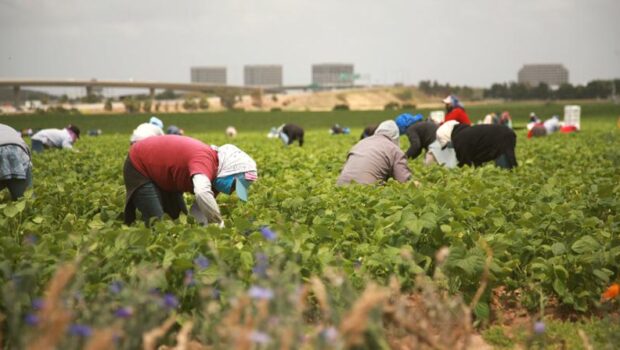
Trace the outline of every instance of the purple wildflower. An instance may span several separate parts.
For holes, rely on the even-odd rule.
[[[266,240],[271,241],[275,240],[277,236],[277,234],[266,226],[264,226],[260,228],[260,231],[263,236]]]
[[[541,321],[537,321],[534,325],[534,333],[539,334],[543,334],[545,331],[545,323]]]
[[[32,308],[35,310],[41,310],[44,306],[44,300],[40,298],[37,298],[32,301]]]
[[[199,255],[198,257],[194,259],[194,264],[198,266],[200,271],[201,270],[206,269],[210,264],[209,259],[203,256],[204,255]]]
[[[195,283],[194,278],[194,274],[193,270],[189,269],[185,271],[184,279],[183,282],[184,286],[193,286]]]
[[[24,243],[28,245],[34,245],[38,242],[38,238],[37,236],[33,234],[29,234],[24,237]]]
[[[132,317],[134,312],[132,307],[120,307],[115,311],[115,315],[116,317],[126,319]]]
[[[262,278],[266,278],[267,276],[268,262],[268,258],[265,254],[261,253],[257,253],[255,257],[256,263],[255,267],[253,268],[253,272],[258,276]]]
[[[88,326],[80,324],[74,324],[69,327],[69,334],[74,336],[85,337],[89,337],[92,333],[92,329]]]
[[[265,344],[270,343],[271,339],[269,335],[263,332],[257,331],[252,331],[249,337],[251,341],[260,344]]]
[[[249,289],[248,294],[249,296],[254,299],[269,300],[273,299],[274,295],[273,291],[271,289],[265,288],[258,286],[253,286]]]
[[[337,340],[338,336],[338,332],[333,326],[323,330],[321,333],[322,337],[328,342],[334,342]]]
[[[26,315],[24,319],[25,323],[31,326],[35,326],[38,325],[39,321],[39,319],[38,315],[31,313],[30,313]]]
[[[115,281],[111,283],[108,288],[111,293],[114,294],[118,294],[122,291],[123,287],[123,286],[122,282],[118,281]]]
[[[174,294],[168,293],[164,295],[162,300],[163,306],[169,309],[175,309],[179,306],[179,302],[177,298]]]

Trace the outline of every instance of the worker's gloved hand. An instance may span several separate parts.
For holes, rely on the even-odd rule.
[[[204,213],[200,210],[197,203],[195,203],[191,206],[190,211],[190,215],[194,217],[196,221],[205,226],[208,224],[208,220]]]
[[[224,221],[221,221],[218,225],[219,228],[225,228],[225,226]]]

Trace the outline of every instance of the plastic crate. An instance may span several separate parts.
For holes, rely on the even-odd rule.
[[[440,124],[444,122],[445,116],[445,112],[440,110],[436,111],[431,111],[430,114],[430,119],[436,124]]]
[[[568,105],[564,107],[564,125],[567,126],[575,126],[579,131],[580,129],[580,125],[581,107],[577,105]]]

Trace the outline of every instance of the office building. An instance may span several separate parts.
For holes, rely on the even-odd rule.
[[[550,86],[557,86],[569,82],[569,72],[562,64],[526,64],[518,71],[518,82],[532,86],[537,86],[541,83],[545,83]]]
[[[247,86],[270,87],[279,87],[283,85],[283,70],[281,65],[246,65],[244,68],[244,85]]]
[[[191,67],[191,83],[203,83],[223,85],[227,85],[227,72],[226,67],[216,66],[210,67]]]

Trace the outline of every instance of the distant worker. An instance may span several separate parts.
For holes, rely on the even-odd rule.
[[[362,184],[367,184],[382,183],[393,177],[398,182],[405,182],[411,179],[411,172],[407,164],[407,160],[405,155],[399,147],[399,132],[398,127],[394,121],[390,120],[381,123],[377,128],[374,135],[359,141],[349,152],[345,163],[340,175],[337,180],[337,185],[345,185],[352,182]]]
[[[254,160],[234,145],[224,145],[220,147],[209,146],[198,140],[189,137],[176,135],[166,135],[158,137],[151,137],[134,144],[130,149],[124,165],[124,181],[126,189],[125,223],[130,224],[136,220],[135,209],[139,210],[145,223],[149,224],[149,219],[154,217],[161,218],[165,213],[175,220],[182,212],[187,214],[183,193],[189,192],[195,194],[196,199],[191,209],[191,213],[201,224],[216,223],[223,227],[223,222],[215,196],[219,193],[230,194],[235,191],[242,201],[247,201],[248,188],[257,178],[257,168]]]
[[[451,120],[455,120],[461,124],[471,125],[471,122],[463,106],[455,95],[450,95],[443,100],[446,108],[446,115],[444,121],[444,123]]]
[[[130,138],[130,144],[143,140],[149,137],[156,136],[160,136],[164,135],[163,128],[164,124],[161,120],[154,116],[152,116],[148,123],[143,123],[138,126],[133,132]]]
[[[168,135],[184,135],[184,130],[180,128],[175,125],[171,125],[167,128],[166,133]]]
[[[333,135],[344,134],[346,134],[345,135],[350,133],[350,128],[346,127],[342,127],[337,123],[333,125],[329,132]]]
[[[527,138],[548,136],[560,130],[562,126],[562,123],[557,116],[552,116],[554,117],[548,119],[543,122],[531,122],[528,125],[528,131]]]
[[[304,129],[297,125],[288,123],[281,126],[279,130],[278,134],[284,145],[291,145],[294,141],[298,141],[300,147],[303,146],[304,140]]]
[[[472,126],[461,124],[455,121],[450,121],[443,124],[437,131],[437,139],[442,147],[446,147],[450,142],[455,150],[459,166],[461,167],[466,165],[478,167],[489,161],[495,160],[496,165],[501,168],[510,169],[517,166],[516,155],[515,157],[516,134],[510,129],[500,125],[480,125]]]
[[[32,146],[32,151],[39,153],[43,151],[47,148],[53,148],[72,149],[74,143],[80,138],[80,130],[77,126],[69,125],[63,129],[43,129],[34,134],[31,138]]]
[[[373,136],[378,126],[377,124],[373,124],[366,127],[363,131],[360,137],[360,140],[364,139],[368,137]]]
[[[512,123],[512,118],[509,112],[508,111],[504,111],[501,115],[499,123],[502,125],[506,126],[511,129],[513,128]]]
[[[225,133],[228,138],[235,138],[237,135],[237,131],[235,127],[231,126],[230,126],[226,129]]]
[[[29,148],[22,138],[20,132],[4,124],[0,124],[0,191],[7,187],[13,201],[22,197],[26,189],[32,186],[32,171],[31,154]]]

